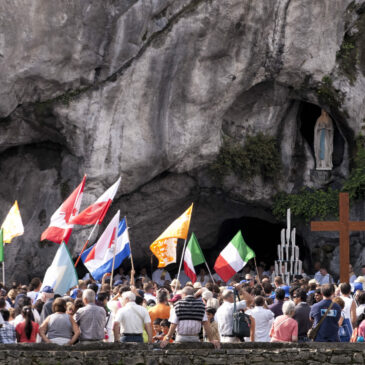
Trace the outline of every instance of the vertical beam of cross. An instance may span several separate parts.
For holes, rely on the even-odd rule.
[[[335,231],[339,232],[340,250],[340,282],[349,282],[349,274],[350,252],[350,239],[349,239],[351,231],[365,231],[365,221],[350,221],[349,197],[348,193],[339,193],[339,221],[331,221],[311,222],[311,231]]]

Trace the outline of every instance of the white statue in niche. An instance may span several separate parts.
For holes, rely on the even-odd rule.
[[[332,120],[326,111],[322,109],[321,116],[317,119],[314,131],[314,148],[316,163],[316,170],[332,170],[333,166],[332,162],[333,144],[333,136],[334,132]]]

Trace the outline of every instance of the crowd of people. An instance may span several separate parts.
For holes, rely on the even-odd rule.
[[[13,283],[11,288],[0,287],[0,343],[20,343],[43,342],[69,346],[76,343],[113,342],[139,342],[158,343],[162,348],[172,342],[212,342],[217,349],[224,342],[236,343],[245,341],[266,342],[306,342],[311,340],[321,342],[363,342],[365,335],[365,293],[363,286],[365,279],[365,267],[361,268],[360,276],[354,276],[351,266],[351,282],[335,284],[333,279],[319,263],[315,265],[318,270],[312,278],[305,274],[295,277],[290,285],[286,285],[280,276],[273,277],[272,267],[266,272],[262,264],[254,272],[248,264],[227,283],[223,283],[217,275],[209,277],[202,268],[193,284],[182,270],[180,277],[172,280],[167,270],[158,269],[152,273],[152,280],[148,277],[146,269],[142,269],[137,276],[132,270],[128,276],[120,267],[111,285],[110,274],[105,274],[100,284],[89,277],[79,280],[78,286],[62,296],[54,293],[50,286],[43,287],[40,278],[33,278],[28,286]],[[249,330],[246,337],[238,337],[233,328],[233,311],[241,311],[246,319]]]

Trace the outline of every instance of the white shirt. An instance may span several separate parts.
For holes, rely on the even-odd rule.
[[[346,319],[351,319],[351,308],[353,301],[353,299],[352,298],[341,295],[340,298],[342,298],[345,303],[345,306],[343,310]]]
[[[333,282],[333,280],[330,274],[322,275],[319,270],[315,275],[314,278],[320,285],[328,284],[332,284]]]
[[[115,322],[120,322],[120,334],[126,333],[131,334],[142,334],[144,329],[145,324],[152,323],[148,311],[142,306],[138,305],[134,302],[128,302],[125,306],[119,309],[117,313],[115,318]]]
[[[163,286],[164,282],[167,280],[171,281],[171,277],[169,273],[165,270],[161,269],[157,269],[153,272],[152,277],[152,281],[156,282],[158,285]],[[161,279],[161,275],[164,273],[165,275],[164,279]]]
[[[27,297],[31,298],[32,302],[32,306],[35,302],[37,297],[38,300],[38,297],[40,293],[41,292],[30,291],[32,292],[28,292],[27,295]]]
[[[365,304],[360,304],[356,309],[356,317],[357,317],[363,313],[364,313],[365,308]]]
[[[41,319],[39,314],[37,310],[33,308],[32,311],[34,317],[34,321],[39,324],[41,324]],[[16,328],[16,325],[24,321],[24,316],[23,318],[22,314],[20,314],[16,316],[13,323]]]
[[[218,309],[215,315],[215,319],[217,322],[220,335],[232,335],[233,329],[233,316],[234,304],[226,301],[223,302],[223,303]],[[247,301],[243,300],[242,301],[236,302],[236,309],[238,310],[245,309],[246,307],[246,302]]]
[[[245,312],[247,315],[251,315],[255,320],[255,342],[270,342],[271,339],[269,335],[272,324],[274,320],[274,314],[272,311],[261,306],[255,306],[254,308],[249,310]]]
[[[153,300],[156,304],[157,302],[157,301],[156,297],[152,294],[148,293],[144,293],[144,298],[146,301],[147,303],[149,300]]]

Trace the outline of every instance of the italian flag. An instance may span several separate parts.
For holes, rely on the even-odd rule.
[[[193,283],[195,283],[197,276],[194,267],[205,262],[206,261],[203,254],[196,237],[193,232],[185,250],[184,259],[184,270],[186,275],[190,278]]]
[[[230,242],[224,249],[220,254],[215,263],[214,269],[219,276],[226,282],[230,279],[239,271],[244,267],[249,260],[255,257],[255,253],[245,242],[242,235],[241,231],[239,231]]]

